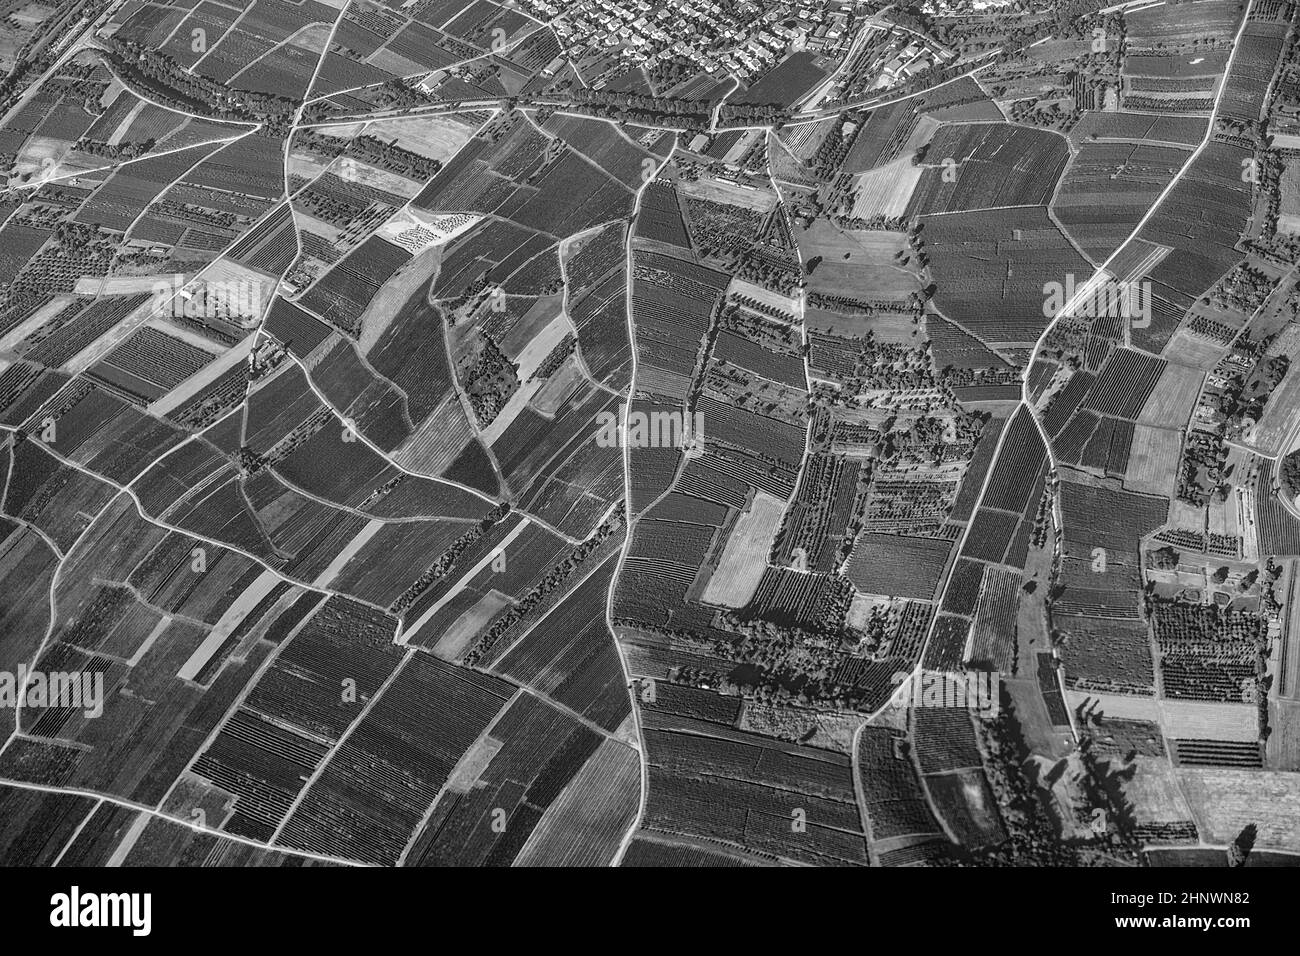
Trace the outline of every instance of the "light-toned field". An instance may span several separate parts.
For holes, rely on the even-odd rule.
[[[1000,677],[1000,687],[1010,698],[1025,744],[1033,754],[1052,763],[1074,750],[1073,738],[1068,728],[1057,728],[1053,724],[1036,677],[1009,677],[1004,675]]]
[[[750,130],[745,132],[722,158],[724,163],[735,164],[739,162],[754,145],[760,136],[765,135],[759,130]]]
[[[1277,227],[1279,231],[1292,234],[1300,232],[1300,158],[1290,156],[1280,179],[1280,198]]]
[[[137,329],[148,321],[154,313],[154,304],[152,300],[147,300],[106,334],[102,335],[70,360],[64,364],[64,370],[71,374],[79,374],[118,345]]]
[[[805,265],[820,256],[809,277],[810,291],[874,300],[888,299],[905,300],[920,286],[914,274],[894,257],[900,252],[909,254],[905,233],[879,230],[844,230],[825,220],[818,220],[811,229],[795,231]]]
[[[45,306],[35,312],[31,317],[0,337],[0,353],[11,351],[14,347],[43,326],[73,300],[71,295],[61,295],[56,297]]]
[[[330,564],[317,577],[312,584],[317,587],[323,587],[336,578],[344,568],[379,531],[383,529],[385,522],[379,519],[371,519],[338,554]]]
[[[335,125],[326,125],[314,128],[317,133],[342,139],[351,140],[365,128],[366,122],[352,122]]]
[[[246,359],[251,352],[257,336],[248,335],[214,361],[209,363],[197,373],[148,406],[146,410],[152,415],[163,416],[176,408],[238,364]],[[168,335],[177,335],[182,329],[174,325],[167,328]],[[212,343],[205,340],[204,344],[207,349],[212,349]]]
[[[1258,709],[1255,704],[1235,703],[1219,703],[1168,699],[1160,700],[1161,723],[1166,735],[1176,739],[1206,739],[1247,742],[1259,740]]]
[[[114,77],[109,82],[100,98],[100,106],[106,109],[112,105],[118,97],[124,95],[130,97],[135,97],[118,78]]]
[[[1171,248],[1135,238],[1123,246],[1124,253],[1117,257],[1105,272],[1116,280],[1131,282],[1139,276],[1146,275],[1171,252]]]
[[[1288,700],[1279,700],[1271,710],[1270,719],[1271,732],[1266,744],[1266,762],[1269,769],[1283,771],[1300,771],[1300,701]]]
[[[521,383],[509,397],[498,413],[496,418],[485,427],[479,428],[476,420],[474,425],[484,443],[490,446],[501,436],[523,410],[530,405],[533,399],[542,389],[546,380],[535,379],[530,381],[520,374]]]
[[[813,156],[827,135],[833,131],[837,123],[837,119],[832,117],[816,122],[787,127],[779,131],[779,137],[793,156],[801,160],[807,160]]]
[[[331,164],[316,154],[303,150],[296,150],[289,154],[287,166],[290,176],[300,176],[309,180],[313,180],[326,170]]]
[[[886,606],[891,603],[889,599],[855,592],[851,600],[845,621],[845,628],[861,632],[866,630],[873,609]]]
[[[1065,694],[1067,706],[1073,711],[1081,707],[1094,708],[1097,713],[1110,718],[1158,722],[1160,718],[1160,712],[1156,698],[1147,696],[1133,696],[1073,690],[1067,688]]]
[[[1239,526],[1241,530],[1243,555],[1248,559],[1256,559],[1260,557],[1259,548],[1259,530],[1256,518],[1256,498],[1253,487],[1237,487],[1232,497],[1238,502]]]
[[[1205,373],[1198,368],[1172,364],[1166,365],[1138,417],[1138,423],[1165,428],[1183,429],[1188,422],[1199,395]]]
[[[808,169],[792,155],[784,143],[777,137],[771,137],[768,142],[767,153],[770,171],[774,179],[781,185],[796,184],[809,185],[813,183]]]
[[[727,291],[729,295],[749,298],[772,307],[793,317],[797,307],[795,300],[791,298],[738,278],[733,278],[728,287]]]
[[[1207,372],[1215,366],[1225,351],[1225,347],[1220,343],[1191,333],[1184,328],[1180,328],[1172,336],[1161,354],[1163,358],[1170,362]]]
[[[570,783],[545,811],[514,861],[515,866],[553,867],[609,866],[617,854],[623,835],[635,819],[640,795],[641,766],[634,749],[607,738],[591,759],[585,762]]]
[[[1291,439],[1300,425],[1300,371],[1297,367],[1297,356],[1291,355],[1291,363],[1282,381],[1272,393],[1266,405],[1260,422],[1243,437],[1242,443],[1257,450],[1265,456],[1273,457],[1285,452],[1291,444]]]
[[[470,792],[497,753],[504,747],[502,742],[489,736],[483,736],[471,746],[453,769],[446,785],[448,791],[462,794]]]
[[[702,177],[697,181],[679,183],[679,189],[685,196],[751,209],[760,213],[768,213],[776,204],[779,198],[769,189],[752,187],[712,177]]]
[[[311,23],[301,28],[288,39],[288,44],[305,51],[318,53],[323,51],[333,31],[332,25],[328,23]]]
[[[702,600],[706,603],[735,608],[742,607],[751,599],[767,566],[767,557],[772,547],[785,507],[785,502],[765,492],[758,491],[749,510],[738,519],[727,541],[723,553],[704,590]]]
[[[902,216],[924,168],[912,163],[910,156],[904,156],[892,162],[873,170],[860,174],[855,185],[856,192],[852,216],[867,219],[877,216],[894,217]]]
[[[860,327],[871,333],[875,342],[916,346],[924,340],[922,324],[915,321],[915,317],[908,313],[878,313],[878,314],[860,319]]]
[[[574,333],[572,322],[564,312],[552,313],[548,308],[530,310],[521,321],[502,341],[502,348],[518,365],[518,374],[522,380],[531,377],[566,336]],[[531,323],[528,336],[517,335],[525,323]]]
[[[1175,498],[1171,503],[1167,524],[1171,528],[1200,532],[1204,530],[1206,519],[1206,509],[1202,506],[1197,506]]]
[[[997,102],[1003,105],[1007,105],[1016,100],[1030,98],[1046,102],[1053,100],[1051,94],[1056,87],[1039,76],[1028,74],[1026,75],[1011,75],[999,76],[997,85],[1005,90]]]
[[[156,286],[165,285],[172,287],[169,278],[156,275],[148,276],[127,276],[107,278],[93,277],[84,277],[79,280],[73,290],[81,295],[94,295],[109,296],[153,293]]]
[[[855,314],[848,315],[821,308],[808,308],[804,317],[808,330],[863,338],[869,330],[875,337],[875,341],[913,346],[919,346],[924,339],[921,326],[913,323],[913,316],[905,313],[885,313],[874,315]]]
[[[133,850],[143,835],[145,830],[152,821],[150,815],[141,813],[127,826],[119,842],[104,865],[110,867],[122,867]]]
[[[63,161],[73,145],[70,141],[44,136],[32,136],[26,142],[13,166],[9,184],[14,185],[25,182],[32,183],[73,172],[73,168],[64,166]],[[95,165],[102,166],[108,163],[104,160],[98,160]]]
[[[1087,54],[1091,51],[1091,42],[1087,40],[1053,39],[1034,45],[1026,50],[1024,55],[1028,59],[1044,63],[1057,64],[1064,60]]]
[[[1295,812],[1300,803],[1300,774],[1266,771],[1252,771],[1186,767],[1176,770],[1203,838],[1207,842],[1225,844],[1232,842],[1247,825],[1257,826],[1257,848],[1300,850],[1300,813]]]
[[[1279,330],[1272,342],[1268,346],[1264,353],[1267,358],[1285,354],[1292,361],[1300,350],[1300,324],[1289,323]]]
[[[526,520],[521,520],[503,537],[494,551],[487,554],[463,575],[462,580],[469,581],[490,565],[498,555],[506,553],[509,547],[533,522]],[[454,598],[457,592],[453,590],[445,594],[425,610],[421,616],[414,621],[404,619],[403,628],[398,638],[398,643],[405,644],[412,634],[417,634],[448,602]]]
[[[198,280],[200,283],[216,285],[227,288],[246,288],[259,287],[254,301],[262,303],[264,308],[268,308],[278,285],[278,278],[248,267],[227,258],[222,258],[213,261],[202,273]]]
[[[197,676],[234,630],[262,599],[266,597],[280,581],[278,574],[268,569],[257,578],[237,597],[197,648],[181,667],[176,675],[178,679],[191,681]]]
[[[480,222],[483,216],[461,213],[446,215],[440,215],[416,209],[408,205],[400,210],[381,225],[376,234],[391,241],[415,255],[435,246],[444,246]]]
[[[553,418],[560,407],[576,389],[585,376],[576,352],[569,356],[561,367],[547,379],[532,401],[532,408],[544,417]]]
[[[1221,502],[1212,499],[1208,507],[1208,530],[1212,533],[1230,536],[1240,536],[1240,525],[1238,519],[1236,496],[1231,496],[1225,501]]]
[[[1132,775],[1123,784],[1124,795],[1132,805],[1135,819],[1138,824],[1172,823],[1192,820],[1192,813],[1179,785],[1179,781],[1167,758],[1161,757],[1138,756],[1126,767],[1132,767]]]
[[[901,155],[911,157],[922,147],[928,145],[943,124],[936,117],[948,111],[940,110],[935,113],[922,115],[901,151]],[[993,114],[982,119],[1000,120],[1003,118],[995,105],[988,103],[985,108]],[[953,116],[944,116],[945,121],[952,122],[974,121],[980,118],[975,116],[960,118]],[[957,106],[950,109],[959,112],[969,108],[980,109],[981,104],[976,103],[968,107]]]
[[[388,49],[380,48],[370,55],[365,62],[373,66],[399,77],[414,78],[428,73],[428,67]]]
[[[1140,49],[1153,49],[1210,38],[1223,39],[1231,37],[1241,12],[1234,5],[1220,0],[1196,0],[1198,2],[1155,5],[1125,14],[1126,36],[1131,48]]]
[[[181,340],[214,356],[222,356],[229,350],[220,344],[198,333],[191,328],[183,325],[171,316],[167,315],[154,315],[144,324],[173,338]],[[249,336],[245,338],[255,338],[255,336]]]
[[[1300,592],[1300,562],[1294,560],[1287,562],[1288,568],[1285,579],[1288,583],[1288,591],[1284,599],[1284,612],[1282,632],[1278,650],[1279,661],[1274,669],[1276,675],[1273,688],[1278,698],[1293,701],[1300,704]]]
[[[408,199],[414,198],[422,188],[421,184],[404,177],[380,169],[350,157],[342,157],[335,160],[329,169],[335,174],[348,181],[393,193]]]
[[[437,409],[432,413],[404,445],[392,455],[394,462],[410,470],[428,474],[439,474],[452,463],[473,438],[473,433],[458,395],[454,390],[449,392]]]
[[[366,128],[366,133],[390,142],[395,140],[398,146],[445,163],[464,146],[481,125],[478,121],[456,114],[444,114],[433,116],[376,121]]]
[[[1175,492],[1181,453],[1182,431],[1140,424],[1135,427],[1130,458],[1124,480],[1124,487],[1129,490],[1169,497]]]
[[[520,365],[520,378],[531,375],[564,335],[572,330],[572,324],[562,312],[562,296],[556,295],[538,299],[502,339],[499,344],[504,352]]]
[[[442,254],[441,246],[423,251],[414,258],[389,281],[382,286],[360,319],[361,329],[358,346],[363,355],[368,355],[380,339],[400,310],[403,304],[422,287],[426,288],[439,271]]]
[[[139,100],[126,115],[109,136],[106,141],[109,146],[118,146],[133,123],[145,108],[146,104],[144,100]]]
[[[740,728],[780,739],[799,742],[805,745],[852,755],[852,741],[858,726],[865,722],[865,715],[829,713],[799,708],[782,707],[747,701],[741,715]]]
[[[471,607],[452,623],[433,648],[434,655],[444,660],[453,661],[457,659],[470,642],[499,611],[512,602],[508,596],[494,589],[483,596]]]
[[[500,438],[523,409],[529,406],[546,385],[548,380],[531,378],[538,367],[573,328],[565,314],[559,313],[527,342],[519,353],[512,357],[518,367],[517,374],[521,384],[511,395],[492,422],[480,431],[483,440],[490,445]]]
[[[691,388],[691,376],[661,369],[643,362],[638,367],[636,377],[636,386],[638,391],[651,392],[679,404],[684,404]]]

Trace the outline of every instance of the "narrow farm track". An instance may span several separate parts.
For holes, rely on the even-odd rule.
[[[145,814],[151,818],[164,820],[194,831],[257,849],[299,858],[318,861],[343,866],[358,867],[367,865],[353,860],[279,846],[274,846],[211,827],[197,821],[173,815],[147,805],[114,795],[86,789],[37,784],[9,778],[0,777],[0,786],[37,792],[87,797]]]
[[[801,361],[809,409],[808,420],[805,430],[805,442],[799,470],[794,479],[794,490],[781,518],[781,527],[788,520],[791,509],[795,506],[808,464],[812,443],[814,420],[812,413],[812,376],[809,355],[809,338],[807,326],[807,289],[800,289],[797,296],[795,314],[799,326],[801,349]],[[768,178],[774,192],[784,207],[786,198],[772,172],[771,152],[776,135],[775,131],[769,130],[765,138]],[[807,268],[803,255],[796,242],[796,253],[801,271]],[[783,210],[787,226],[793,231],[789,219],[788,210]]]
[[[623,542],[606,599],[606,625],[617,652],[630,699],[640,765],[640,794],[637,813],[611,861],[611,867],[620,865],[644,818],[649,793],[649,767],[645,739],[635,687],[626,654],[616,632],[613,619],[614,597],[630,548],[635,520],[632,507],[631,484],[631,451],[625,439],[623,443],[625,529]],[[635,196],[631,218],[626,235],[625,270],[625,323],[631,354],[630,381],[619,424],[620,436],[628,435],[628,421],[636,388],[638,365],[638,355],[633,307],[633,239],[636,221],[646,189],[667,165],[672,151],[643,176],[643,181]]]

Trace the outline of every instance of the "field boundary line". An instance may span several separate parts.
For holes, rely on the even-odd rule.
[[[485,740],[489,738],[492,731],[503,717],[522,696],[522,690],[516,686],[515,693],[511,695],[457,761],[448,775],[447,781],[438,790],[429,806],[424,812],[395,863],[396,868],[405,866],[407,858],[432,818],[434,812],[449,789],[448,785],[464,760],[471,753]]]
[[[632,362],[627,399],[622,404],[620,433],[623,438],[625,535],[606,599],[606,625],[618,655],[631,705],[640,767],[640,795],[636,814],[615,853],[610,865],[615,867],[621,864],[629,846],[642,826],[648,801],[649,785],[649,767],[644,731],[630,666],[613,618],[613,602],[630,549],[635,523],[633,511],[631,477],[631,450],[626,440],[632,403],[636,391],[639,362],[633,306],[634,252],[636,222],[645,192],[669,164],[678,146],[680,134],[674,134],[673,147],[655,168],[653,176],[644,176],[642,184],[636,192],[625,238],[625,322]]]
[[[387,80],[334,91],[316,96],[311,96],[317,77],[313,77],[304,94],[303,107],[341,95],[347,95],[360,91],[383,86],[390,82],[411,80],[426,76],[432,72],[456,70],[474,62],[496,56],[504,58],[506,53],[513,52],[513,48],[544,30],[551,29],[551,23],[538,20],[525,12],[519,4],[515,2],[510,9],[527,17],[540,25],[514,41],[506,44],[498,51],[486,50],[472,57],[467,57],[437,68],[436,70],[424,69],[412,74],[394,75]],[[329,42],[333,43],[334,36],[332,33]]]
[[[89,810],[83,819],[74,830],[53,861],[49,864],[51,868],[57,868],[68,851],[80,836],[85,827],[104,804],[103,798],[96,798],[94,805]]]
[[[785,502],[772,544],[764,560],[765,568],[786,567],[771,564],[772,553],[777,544],[776,539],[787,526],[791,511],[797,502],[812,450],[812,437],[816,418],[814,409],[811,368],[809,358],[810,351],[807,324],[807,287],[799,289],[795,301],[795,317],[798,323],[801,339],[800,358],[804,376],[806,425],[804,448],[789,500]],[[793,227],[785,212],[785,197],[778,186],[772,173],[772,140],[776,138],[775,130],[769,129],[765,137],[765,157],[768,168],[768,178],[778,201],[778,209],[773,213],[780,215],[793,236]],[[796,239],[795,251],[801,277],[806,277],[804,257]],[[707,376],[707,363],[703,373]]]
[[[78,170],[74,172],[18,184],[10,188],[19,189],[39,189],[47,185],[88,176],[102,172],[115,173],[122,168],[150,160],[157,159],[205,146],[218,146],[187,169],[181,178],[225,147],[259,131],[264,126],[260,124],[235,135],[207,140],[181,147],[177,147],[102,166]],[[145,205],[137,220],[146,214],[151,203]],[[179,180],[175,180],[160,192],[159,196]]]
[[[234,715],[245,703],[248,697],[264,675],[276,662],[283,651],[312,619],[320,606],[305,614],[267,655],[235,697],[200,745],[173,781],[157,804],[159,810],[164,806],[186,773],[193,773],[192,768],[201,755],[207,751],[223,729]],[[295,600],[300,600],[307,595],[301,595]],[[291,605],[285,607],[287,611]]]
[[[868,725],[868,721],[864,719],[858,725],[851,738],[851,768],[855,797],[861,819],[869,866],[880,866],[879,857],[875,850],[871,821],[867,807],[865,789],[863,785],[859,746],[861,737]]]
[[[203,833],[265,851],[353,867],[368,867],[365,862],[283,847],[271,846],[243,836],[211,828],[198,822],[173,815],[126,798],[98,791],[53,785],[36,784],[0,776],[0,785],[20,789],[39,792],[87,797],[136,811],[154,818],[166,820],[199,833]]]
[[[131,499],[141,519],[160,528],[182,534],[197,541],[242,555],[275,574],[284,582],[331,596],[338,596],[387,613],[385,609],[367,600],[294,578],[267,563],[265,559],[261,558],[238,545],[218,540],[169,522],[162,518],[154,516],[145,509],[136,492],[129,485],[122,485],[52,450],[46,445],[43,449],[63,464],[109,485],[119,491],[95,517],[96,522],[112,504],[123,494]],[[0,425],[0,431],[13,430],[11,426]],[[138,480],[138,475],[132,482]]]
[[[402,659],[376,690],[340,736],[322,755],[319,764],[305,782],[284,814],[280,822],[268,840],[269,845],[284,846],[277,842],[281,836],[285,827],[297,809],[302,805],[309,790],[323,775],[326,768],[377,703],[404,670],[415,653],[415,648],[406,648]]]

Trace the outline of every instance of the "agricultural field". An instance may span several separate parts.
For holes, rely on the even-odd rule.
[[[1069,165],[1058,192],[1052,203],[1052,210],[1067,232],[1084,250],[1094,262],[1104,262],[1119,246],[1143,217],[1150,206],[1190,157],[1190,151],[1181,148],[1147,145],[1142,142],[1105,143],[1100,134],[1081,145]]]
[[[1066,141],[1060,136],[1004,124],[983,123],[966,125],[944,125],[926,145],[921,161],[926,168],[907,208],[910,215],[972,211],[997,207],[1043,205],[1050,199],[1069,157]]]
[[[878,230],[868,231],[836,230],[827,223],[818,222],[813,228],[795,235],[809,275],[808,289],[813,293],[872,301],[906,301],[918,290],[919,281],[915,271],[902,264],[908,249],[907,238],[903,233]]]
[[[1044,206],[1030,206],[1022,208],[958,213],[922,218],[921,234],[937,289],[933,302],[947,317],[991,348],[1022,349],[1032,345],[1047,327],[1044,287],[1050,283],[1063,283],[1067,276],[1091,275],[1090,266],[1052,219]]]

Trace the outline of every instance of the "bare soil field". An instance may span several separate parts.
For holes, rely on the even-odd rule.
[[[707,603],[740,608],[749,601],[758,585],[766,568],[767,560],[784,511],[785,502],[760,490],[756,495],[748,511],[740,517],[728,538],[721,557],[704,590],[702,600]]]

